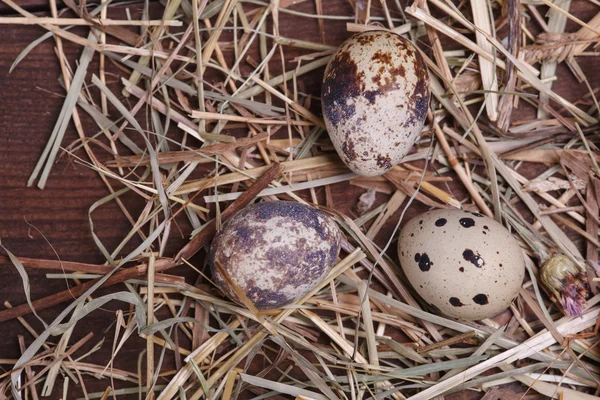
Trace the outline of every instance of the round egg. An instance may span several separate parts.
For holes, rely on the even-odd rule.
[[[400,162],[413,146],[423,128],[430,97],[428,72],[423,58],[411,42],[396,34],[386,31],[366,31],[352,36],[343,43],[332,57],[325,70],[321,93],[323,115],[329,135],[340,157],[353,172],[365,176],[382,175]]]
[[[399,236],[398,251],[402,268],[408,280],[421,297],[445,314],[456,318],[468,320],[478,320],[491,317],[498,314],[507,308],[518,293],[524,277],[524,258],[520,246],[511,234],[499,223],[481,214],[462,211],[440,209],[422,214],[409,221],[403,228]]]
[[[293,303],[305,295],[323,279],[335,263],[340,250],[341,240],[341,233],[334,220],[326,214],[312,207],[298,203],[286,201],[272,201],[251,205],[234,214],[223,226],[212,242],[209,258],[214,283],[229,297],[236,302],[241,303],[230,283],[239,288],[258,309],[274,309]],[[223,270],[230,279],[224,278]]]

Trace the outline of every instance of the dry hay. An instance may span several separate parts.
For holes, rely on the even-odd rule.
[[[152,399],[282,398],[315,399],[407,398],[424,399],[465,390],[488,399],[516,399],[533,393],[564,399],[590,399],[599,394],[600,358],[598,331],[598,204],[600,185],[597,88],[591,86],[578,63],[596,56],[600,15],[576,17],[568,12],[571,1],[478,1],[421,0],[404,7],[397,1],[350,1],[170,0],[165,7],[149,2],[135,3],[140,13],[123,19],[126,6],[111,2],[81,6],[66,0],[68,20],[51,0],[52,17],[36,17],[9,0],[2,0],[21,16],[0,19],[0,23],[39,25],[53,35],[67,95],[56,126],[28,184],[44,188],[55,160],[62,152],[97,172],[110,193],[90,206],[90,222],[98,250],[107,258],[104,265],[29,259],[26,254],[5,254],[25,279],[28,268],[55,270],[48,278],[74,280],[74,288],[30,302],[35,311],[67,302],[66,309],[42,332],[34,332],[22,316],[31,312],[29,303],[0,310],[0,322],[17,317],[34,338],[20,339],[23,353],[19,360],[0,359],[5,368],[0,395],[35,399],[53,391],[61,374],[64,393],[78,386],[86,399],[127,396]],[[406,161],[382,177],[366,178],[350,174],[334,152],[319,114],[319,77],[335,46],[352,33],[374,28],[392,30],[414,41],[425,56],[432,78],[432,106],[421,139]],[[407,208],[454,207],[481,212],[507,225],[523,247],[529,275],[511,309],[494,319],[467,323],[435,315],[414,296],[395,261],[394,232]],[[223,221],[259,196],[265,200],[289,199],[314,205],[333,215],[347,234],[340,260],[320,286],[292,307],[265,313],[223,299],[206,274],[201,255]],[[539,281],[539,263],[555,252],[567,255],[586,271],[591,294],[581,318],[566,317],[557,301]],[[102,343],[90,334],[74,344],[70,338],[80,319],[112,300],[126,304],[113,321],[114,343]],[[116,248],[106,248],[93,228],[93,214],[115,201],[132,226]],[[148,344],[139,350],[139,371],[132,372],[86,362],[102,346],[112,346],[112,359],[139,334]],[[566,63],[578,80],[586,84],[590,92],[574,104],[555,92],[557,63]],[[353,213],[339,213],[331,187],[341,181],[365,191]],[[67,40],[85,47],[77,62],[66,59],[61,45]],[[181,225],[192,238],[173,254],[167,250]],[[194,283],[168,272],[182,264],[199,277]],[[524,106],[537,108],[536,116],[516,121],[513,111]],[[74,143],[62,143],[69,122],[73,121],[80,139]],[[103,379],[107,390],[91,394],[85,387],[91,379]],[[136,194],[147,206],[132,210],[123,194]],[[531,163],[544,171],[529,179],[520,172]],[[90,26],[90,35],[73,34],[70,25]],[[85,130],[81,120],[91,118],[98,125],[96,130]],[[176,352],[174,369],[163,361],[169,352]],[[88,353],[77,351],[90,340],[98,344]],[[101,69],[92,72],[90,62],[98,56]],[[23,51],[14,66],[36,46],[39,41]],[[568,20],[578,25],[574,31],[564,32]],[[100,286],[112,288],[106,295],[95,295]],[[109,63],[119,74],[107,74]]]

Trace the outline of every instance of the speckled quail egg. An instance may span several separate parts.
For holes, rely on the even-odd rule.
[[[351,170],[360,175],[367,176],[382,175],[401,161],[413,146],[423,128],[430,97],[428,72],[422,56],[411,42],[394,33],[376,30],[359,33],[346,40],[332,57],[326,68],[321,91],[323,115],[329,135],[340,157]]]
[[[445,314],[456,318],[468,320],[478,320],[491,317],[506,309],[518,293],[524,277],[524,259],[520,246],[513,236],[499,223],[478,213],[471,213],[459,210],[440,209],[424,213],[410,220],[403,228],[399,236],[398,251],[402,268],[408,280],[421,297]]]
[[[341,245],[341,232],[333,219],[323,212],[307,205],[286,201],[270,201],[248,206],[232,216],[225,224],[212,242],[209,258],[214,283],[229,297],[236,302],[241,302],[230,282],[240,289],[258,309],[270,309],[279,308],[295,302],[316,286],[327,274],[336,261]],[[223,270],[230,279],[224,278]]]

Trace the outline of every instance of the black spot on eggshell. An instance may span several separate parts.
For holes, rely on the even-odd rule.
[[[467,261],[468,261],[474,265],[478,268],[482,268],[485,264],[485,262],[479,253],[472,252],[474,251],[470,249],[465,249],[463,252],[463,258]]]
[[[415,261],[418,262],[419,269],[424,272],[429,271],[431,267],[434,263],[430,261],[429,256],[425,253],[421,254],[416,252],[415,257]]]
[[[488,296],[485,294],[477,294],[477,295],[473,297],[473,301],[477,304],[480,305],[484,305],[488,304]]]
[[[471,218],[461,218],[459,221],[460,225],[464,227],[465,228],[469,228],[474,226],[475,225],[475,221]]]
[[[473,212],[469,212],[470,214],[480,218],[482,218],[485,216],[480,213],[474,212]]]
[[[460,300],[459,298],[455,297],[451,297],[449,300],[449,302],[452,306],[457,307],[461,307],[464,305]]]
[[[460,272],[464,272],[465,268],[464,270],[464,267],[460,267],[459,270]]]
[[[447,219],[445,218],[440,218],[435,221],[435,225],[438,227],[442,227],[443,226],[447,223]]]

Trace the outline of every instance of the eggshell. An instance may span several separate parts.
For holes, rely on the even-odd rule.
[[[478,213],[471,213],[458,210],[435,210],[420,215],[409,221],[400,233],[398,251],[403,271],[414,288],[422,298],[445,314],[459,319],[476,320],[492,317],[506,309],[518,293],[524,277],[524,260],[520,246],[510,233],[499,223]]]
[[[312,207],[298,203],[285,201],[261,202],[248,206],[231,217],[224,225],[213,241],[209,258],[214,283],[232,300],[240,302],[234,291],[216,265],[217,261],[227,273],[233,282],[254,304],[259,309],[270,309],[282,307],[295,302],[316,286],[326,275],[335,262],[340,250],[341,240],[341,233],[334,220],[324,213]]]
[[[411,42],[396,34],[385,31],[366,31],[352,36],[342,44],[333,56],[326,69],[321,91],[323,116],[331,139],[340,157],[351,170],[363,176],[374,176],[383,174],[400,162],[409,151],[419,136],[424,124],[430,97],[428,73],[423,59]]]

